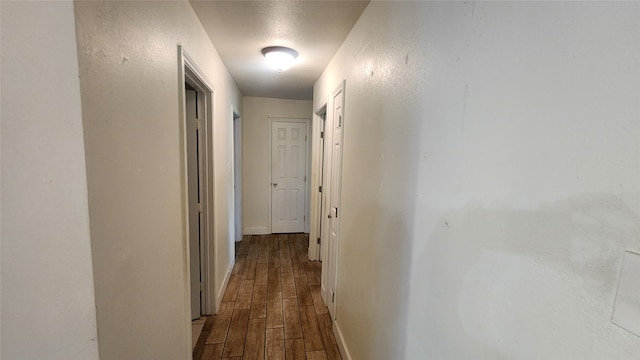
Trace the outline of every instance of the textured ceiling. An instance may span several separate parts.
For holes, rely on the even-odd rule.
[[[340,46],[367,5],[368,1],[212,1],[190,0],[192,6],[219,53],[223,61],[243,94],[249,96],[311,100],[313,85]],[[267,67],[260,50],[268,46],[285,46],[295,49],[299,54],[297,65],[282,74]]]

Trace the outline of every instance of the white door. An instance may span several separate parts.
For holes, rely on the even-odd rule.
[[[186,125],[187,171],[187,180],[189,211],[189,236],[190,258],[190,277],[191,299],[191,309],[192,319],[198,319],[201,315],[201,251],[200,253],[201,241],[202,213],[200,209],[202,188],[200,165],[201,159],[201,137],[198,128],[198,114],[199,116],[198,95],[195,90],[185,89]]]
[[[272,194],[272,233],[282,233],[305,232],[306,199],[307,135],[307,123],[291,121],[272,121],[272,146],[271,156],[272,162],[272,180],[271,184]]]
[[[330,152],[331,160],[329,177],[328,214],[328,227],[329,237],[327,247],[327,258],[322,260],[327,263],[322,270],[326,271],[325,300],[328,307],[332,319],[336,320],[335,306],[337,281],[338,247],[339,237],[341,184],[343,127],[344,87],[340,86],[338,90],[334,93],[333,100],[331,131],[332,131]]]

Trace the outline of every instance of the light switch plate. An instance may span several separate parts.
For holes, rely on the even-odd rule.
[[[613,310],[611,321],[615,324],[640,337],[640,254],[628,251],[626,251],[624,255],[618,283],[618,287]]]

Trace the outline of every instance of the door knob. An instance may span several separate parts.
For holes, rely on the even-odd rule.
[[[331,219],[332,219],[332,214],[328,214],[328,218]]]
[[[277,187],[278,183],[277,185],[277,182],[273,182],[275,183],[272,183],[273,187]]]

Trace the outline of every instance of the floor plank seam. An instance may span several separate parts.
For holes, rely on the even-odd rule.
[[[217,314],[207,319],[193,351],[194,360],[214,360],[235,357],[239,359],[318,359],[341,360],[328,312],[320,293],[321,263],[309,261],[306,256],[308,240],[307,234],[246,235],[241,242],[236,244],[236,262],[223,296],[223,302]]]

